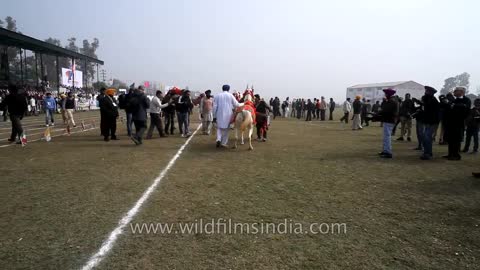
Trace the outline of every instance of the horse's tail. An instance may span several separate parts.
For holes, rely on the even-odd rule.
[[[244,110],[242,111],[243,121],[240,127],[240,130],[245,130],[249,124],[251,124],[252,119],[251,112],[247,110]]]

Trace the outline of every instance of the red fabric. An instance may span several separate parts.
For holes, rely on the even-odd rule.
[[[180,95],[182,94],[182,90],[178,88],[174,87],[176,88],[172,88],[171,90],[168,91],[173,95]]]
[[[246,101],[243,107],[237,107],[232,117],[231,123],[234,123],[236,118],[237,114],[242,112],[244,110],[250,111],[252,116],[253,122],[253,124],[256,124],[256,112],[255,108],[254,103],[250,101]]]

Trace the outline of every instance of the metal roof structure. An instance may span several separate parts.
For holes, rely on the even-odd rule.
[[[388,82],[380,83],[364,84],[360,84],[349,87],[348,87],[349,89],[362,88],[382,87],[393,87],[409,82],[414,82],[412,81],[400,81],[396,82]]]
[[[0,28],[0,45],[3,45],[12,47],[16,47],[32,51],[43,54],[64,57],[79,59],[99,64],[104,65],[104,61],[82,54],[36,39],[25,35],[2,28]]]

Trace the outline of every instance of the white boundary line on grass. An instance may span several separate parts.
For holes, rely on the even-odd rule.
[[[107,255],[110,252],[118,238],[123,233],[125,228],[137,214],[142,206],[146,202],[170,169],[173,167],[177,159],[179,158],[183,151],[200,128],[202,124],[200,124],[193,133],[180,148],[177,152],[172,158],[164,169],[160,173],[158,177],[154,179],[152,184],[148,187],[134,205],[120,220],[117,227],[110,233],[108,238],[103,242],[99,250],[95,254],[91,256],[87,263],[80,269],[85,270],[90,270],[96,267]]]
[[[73,132],[70,132],[70,134],[73,134],[85,132],[97,129],[98,128],[91,128],[87,129]],[[43,137],[38,139],[32,140],[27,140],[27,146],[29,142],[37,142],[35,141],[45,140],[45,138]],[[66,132],[61,134],[51,136],[51,138],[68,135],[70,135]],[[10,143],[12,144],[0,145],[0,148],[4,148],[9,146],[16,145],[15,143]],[[42,133],[36,133],[37,135]]]

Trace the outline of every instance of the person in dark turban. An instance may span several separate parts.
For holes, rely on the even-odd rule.
[[[392,131],[398,116],[399,107],[398,103],[394,97],[396,91],[392,89],[384,89],[383,92],[385,93],[386,101],[382,103],[381,108],[380,117],[383,124],[383,152],[379,153],[380,157],[385,158],[393,158],[391,140],[392,135]]]
[[[422,140],[421,145],[423,148],[423,154],[420,158],[423,160],[428,160],[432,159],[433,155],[432,149],[433,141],[433,134],[438,126],[439,121],[440,105],[434,94],[438,91],[431,86],[425,86],[425,94],[422,98],[421,104],[422,108],[422,130],[421,132],[422,136]]]

